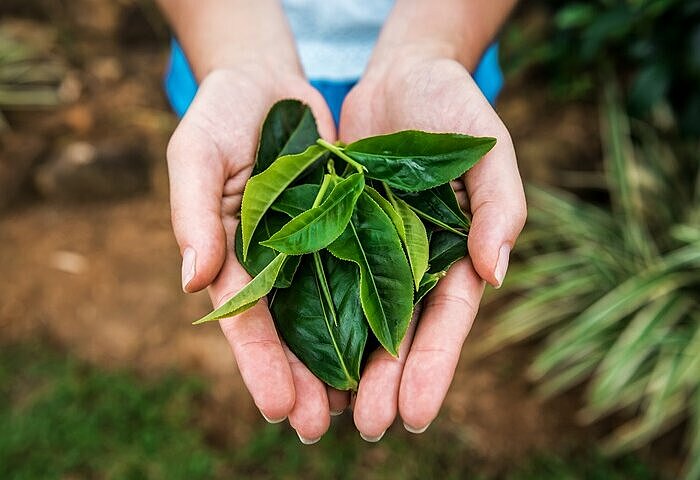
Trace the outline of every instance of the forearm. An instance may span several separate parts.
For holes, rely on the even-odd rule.
[[[473,71],[487,46],[492,42],[517,0],[498,0],[487,2],[480,0],[442,0],[435,2],[424,0],[397,0],[395,5],[383,29],[369,66],[390,62],[393,57],[401,52],[414,52],[454,59],[463,64],[469,71]]]
[[[242,64],[264,64],[274,68],[281,73],[302,73],[293,37],[279,0],[156,0],[175,32],[188,58],[196,77],[200,81],[213,70],[238,66]]]

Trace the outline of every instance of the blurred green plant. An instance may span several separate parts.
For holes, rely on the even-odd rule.
[[[555,93],[572,99],[591,93],[600,83],[598,78],[601,68],[614,67],[619,75],[626,77],[629,88],[629,105],[631,114],[642,116],[665,105],[671,106],[683,132],[700,135],[700,16],[700,0],[594,0],[583,2],[568,2],[564,0],[540,0],[539,4],[548,10],[546,25],[537,32],[538,39],[523,42],[518,28],[504,39],[512,54],[510,60],[521,66],[537,65],[545,69]]]
[[[18,40],[7,28],[0,26],[0,130],[7,127],[2,111],[32,108],[46,108],[55,106],[60,103],[59,89],[62,81],[67,73],[65,63],[44,53],[29,42]]]
[[[530,187],[528,194],[530,205],[529,224],[516,249],[523,261],[515,265],[501,294],[516,297],[498,321],[481,347],[485,353],[505,344],[536,338],[546,340],[528,372],[531,378],[540,382],[539,390],[547,397],[556,394],[586,382],[585,406],[579,417],[588,423],[617,412],[628,420],[610,434],[602,450],[614,454],[639,448],[683,421],[688,421],[688,478],[700,479],[700,162],[698,144],[665,142],[649,124],[631,123],[621,104],[616,84],[608,82],[602,104],[602,131],[609,204],[597,205],[561,191]]]
[[[25,346],[5,346],[0,349],[0,478],[14,480],[73,478],[194,480],[212,478],[220,457],[204,443],[202,431],[191,427],[196,395],[202,392],[202,384],[193,380],[175,376],[145,385],[122,373],[109,373],[92,369],[47,349],[45,345]]]

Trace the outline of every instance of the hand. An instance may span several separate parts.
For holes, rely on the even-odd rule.
[[[473,217],[468,243],[469,256],[453,265],[446,276],[424,302],[419,321],[412,325],[402,345],[397,360],[381,349],[373,353],[364,370],[354,407],[354,421],[364,439],[378,441],[399,412],[407,429],[416,433],[424,431],[437,415],[453,377],[463,343],[472,325],[484,288],[483,280],[500,287],[506,272],[510,251],[525,222],[526,208],[523,190],[509,133],[465,69],[456,61],[413,52],[393,55],[391,61],[369,69],[365,77],[348,95],[342,108],[339,138],[346,143],[367,136],[408,129],[442,132],[460,132],[478,136],[492,136],[498,138],[494,149],[465,175],[458,194],[466,198]]]
[[[194,101],[171,138],[167,153],[170,179],[172,222],[183,259],[183,290],[193,292],[207,287],[213,304],[217,307],[243,287],[251,278],[237,261],[233,249],[242,192],[252,170],[260,128],[268,111],[275,102],[284,98],[297,98],[310,105],[317,120],[321,136],[330,141],[335,139],[335,129],[331,115],[321,95],[299,75],[282,73],[257,65],[247,65],[213,72],[204,78]],[[221,328],[232,348],[240,373],[258,408],[270,422],[283,421],[287,416],[303,442],[309,443],[321,437],[330,425],[329,410],[342,410],[347,403],[347,396],[334,390],[329,391],[280,341],[266,303],[261,303],[239,316],[220,321]]]

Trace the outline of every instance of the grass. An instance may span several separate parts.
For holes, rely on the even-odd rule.
[[[490,478],[457,430],[441,424],[419,438],[396,429],[377,445],[370,445],[359,439],[347,415],[335,420],[332,430],[318,445],[302,447],[288,425],[256,425],[251,440],[228,449],[205,442],[206,434],[196,423],[205,391],[204,382],[175,375],[148,382],[124,372],[109,372],[86,365],[41,344],[3,346],[0,352],[0,476],[3,480],[94,479],[117,480],[160,479],[329,479],[439,479]],[[633,457],[627,463],[609,462],[594,453],[577,454],[575,462],[550,452],[499,478],[515,480],[653,478]]]
[[[530,223],[517,249],[523,261],[513,267],[502,293],[514,299],[481,346],[485,352],[507,344],[534,338],[542,340],[540,351],[528,371],[544,396],[554,395],[580,384],[586,384],[585,407],[577,416],[586,424],[615,415],[624,421],[601,443],[602,451],[613,455],[639,449],[676,426],[686,423],[686,448],[678,454],[688,459],[684,478],[700,480],[700,251],[700,165],[697,140],[666,140],[652,125],[629,122],[614,82],[610,81],[601,108],[606,177],[605,191],[610,202],[592,203],[566,192],[530,187]]]

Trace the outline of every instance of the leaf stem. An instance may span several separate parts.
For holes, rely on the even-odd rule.
[[[321,146],[333,153],[351,165],[360,173],[364,173],[367,169],[365,167],[354,160],[346,154],[341,147],[332,144],[322,139],[317,139],[316,143]]]
[[[332,175],[326,174],[323,179],[322,183],[312,205],[312,209],[316,207],[321,203],[331,181]]]

